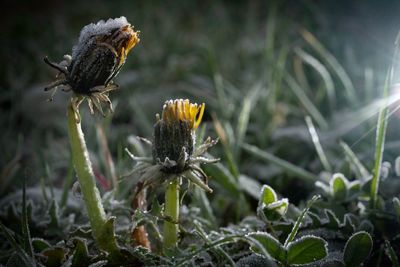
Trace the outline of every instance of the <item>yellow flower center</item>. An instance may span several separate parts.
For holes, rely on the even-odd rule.
[[[169,124],[179,121],[183,121],[188,122],[190,129],[194,130],[197,129],[201,122],[204,113],[205,105],[204,103],[200,105],[194,103],[190,103],[188,99],[185,100],[181,99],[175,100],[170,100],[165,103],[163,107],[162,118],[163,121]]]

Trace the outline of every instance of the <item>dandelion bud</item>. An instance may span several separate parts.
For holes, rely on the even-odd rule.
[[[93,114],[93,105],[103,114],[100,103],[107,102],[112,111],[111,101],[108,97],[108,92],[114,90],[118,87],[112,83],[112,79],[116,76],[125,62],[128,52],[139,42],[138,33],[134,31],[132,26],[128,23],[125,17],[122,17],[114,19],[110,19],[105,22],[101,21],[95,24],[89,24],[82,29],[77,45],[73,47],[72,56],[65,55],[63,61],[57,64],[52,62],[45,58],[46,63],[59,71],[55,80],[44,89],[49,90],[54,88],[53,96],[58,86],[64,86],[63,91],[68,91],[72,90],[78,97],[73,101],[75,106],[79,106],[83,99],[87,98],[91,112]]]
[[[205,105],[201,103],[201,105],[190,103],[189,100],[177,99],[179,100],[169,100],[164,105],[161,118],[159,118],[154,127],[154,134],[153,157],[154,161],[164,163],[164,172],[180,173],[186,169],[188,161],[194,150],[196,137],[195,132],[201,121],[204,111]]]
[[[99,86],[107,85],[117,74],[125,62],[128,53],[139,41],[138,35],[127,21],[125,17],[121,17],[116,19],[110,19],[105,22],[101,21],[96,24],[89,24],[82,29],[78,43],[73,49],[71,63],[68,68],[68,80],[69,84],[75,92],[83,94],[90,94],[92,88]]]

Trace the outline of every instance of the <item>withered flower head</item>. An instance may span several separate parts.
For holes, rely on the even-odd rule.
[[[101,102],[107,102],[112,111],[111,101],[108,97],[109,92],[116,89],[116,85],[112,83],[112,79],[116,76],[125,62],[128,53],[140,40],[137,33],[124,17],[114,19],[110,19],[105,22],[101,21],[95,24],[89,24],[82,29],[77,45],[73,47],[72,56],[66,55],[63,61],[58,64],[50,62],[46,57],[45,62],[59,71],[54,82],[47,86],[45,90],[48,90],[62,86],[64,91],[68,91],[72,90],[76,95],[75,102],[76,107],[87,97],[91,112],[93,113],[93,104],[102,114]]]
[[[190,102],[189,100],[178,99],[166,101],[163,107],[161,118],[157,113],[157,121],[154,126],[154,141],[152,145],[153,158],[139,158],[134,156],[127,150],[128,154],[138,163],[136,167],[138,171],[142,173],[141,178],[145,185],[165,182],[171,177],[179,177],[186,178],[192,183],[209,192],[213,192],[207,185],[207,176],[198,165],[208,163],[214,163],[219,160],[202,156],[209,148],[216,144],[216,140],[207,139],[203,144],[196,146],[196,130],[200,124],[205,108],[204,104],[199,105]],[[148,140],[147,143],[152,143]]]

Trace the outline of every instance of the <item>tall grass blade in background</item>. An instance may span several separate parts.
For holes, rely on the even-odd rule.
[[[352,82],[347,73],[343,67],[331,53],[307,30],[303,29],[300,33],[307,42],[322,56],[325,61],[335,72],[339,78],[343,85],[346,91],[348,99],[350,104],[356,104],[359,102],[357,98],[354,86]]]
[[[300,48],[295,48],[295,53],[300,57],[302,61],[306,63],[314,69],[321,77],[325,85],[325,87],[329,102],[331,111],[335,111],[334,110],[336,106],[336,95],[334,83],[332,78],[327,68],[317,59],[310,54],[306,52]]]
[[[384,105],[379,112],[377,125],[376,136],[375,159],[374,163],[373,176],[371,186],[370,199],[371,197],[371,207],[376,208],[379,187],[379,183],[381,172],[381,166],[383,157],[385,137],[386,130],[387,126],[388,115],[388,109],[387,105]],[[383,96],[387,98],[389,90],[391,77],[391,70],[389,70],[387,76],[385,83]]]
[[[304,91],[291,75],[287,72],[284,77],[285,80],[296,96],[299,100],[303,107],[308,113],[309,115],[315,119],[318,124],[322,129],[326,129],[328,128],[328,124],[321,113],[320,113],[318,109],[309,98]]]
[[[380,110],[378,118],[376,136],[375,160],[374,163],[373,176],[371,185],[370,198],[370,205],[373,209],[377,207],[378,194],[381,171],[381,166],[383,157],[385,138],[386,131],[387,127],[388,115],[389,107],[385,104]],[[392,84],[393,79],[393,75],[394,69],[396,65],[397,56],[400,48],[399,43],[399,34],[396,41],[395,46],[396,44],[394,55],[394,61],[391,66],[388,70],[383,91],[383,95],[386,100],[389,95],[389,91]]]
[[[340,140],[340,145],[341,145],[344,151],[344,153],[347,157],[352,165],[355,167],[358,174],[358,178],[362,181],[365,181],[370,175],[370,174],[366,168],[361,162],[356,155],[352,150],[345,142],[341,141]]]
[[[321,144],[319,138],[318,134],[312,121],[311,117],[307,116],[306,116],[305,120],[308,128],[314,145],[321,162],[325,170],[329,172],[332,172],[332,168],[323,149]]]

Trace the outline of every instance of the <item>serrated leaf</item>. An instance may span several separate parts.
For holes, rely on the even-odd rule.
[[[271,235],[265,232],[253,232],[255,233],[250,233],[246,236],[251,242],[251,240],[255,240],[259,243],[257,244],[256,242],[252,242],[258,249],[253,248],[256,252],[260,253],[260,251],[264,251],[264,249],[267,253],[268,254],[262,253],[266,256],[269,256],[281,262],[284,262],[286,257],[286,251],[285,249],[279,241]],[[260,244],[263,247],[259,247]]]
[[[338,173],[336,175],[335,173],[330,181],[330,188],[333,196],[335,200],[342,201],[346,199],[348,192],[347,186],[348,182],[347,180],[342,174]]]
[[[71,265],[73,267],[80,267],[87,266],[87,265],[89,261],[89,254],[86,242],[87,241],[79,238],[75,238],[73,241],[75,248],[73,253],[73,257]]]
[[[369,255],[372,249],[372,244],[373,246],[371,235],[366,232],[358,232],[353,234],[346,243],[344,250],[344,254],[343,258],[346,265],[346,267],[355,267],[360,265]]]
[[[295,265],[308,264],[320,260],[324,259],[328,254],[327,247],[327,242],[320,237],[312,236],[305,236],[295,241],[290,243],[288,247],[287,262],[290,264],[297,264]]]
[[[332,229],[338,229],[340,225],[339,219],[338,219],[333,211],[328,209],[325,209],[325,213],[328,219],[328,223],[326,227]]]
[[[310,217],[312,222],[312,226],[316,228],[320,227],[322,224],[321,219],[317,214],[310,212],[308,212],[308,216]]]
[[[355,226],[352,221],[349,215],[350,214],[345,214],[344,217],[343,227],[343,231],[347,233],[347,234],[351,234],[354,233],[355,229]]]

